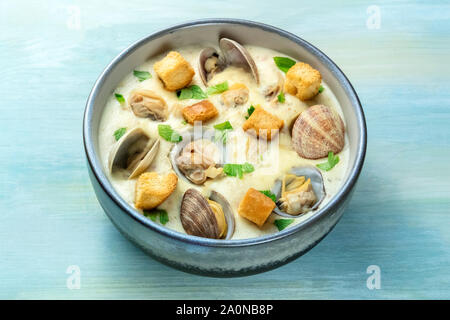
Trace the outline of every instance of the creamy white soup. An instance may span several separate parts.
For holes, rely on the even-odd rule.
[[[130,179],[120,170],[110,171],[109,157],[114,147],[120,142],[121,137],[116,142],[117,130],[123,127],[125,132],[137,127],[141,128],[151,137],[159,140],[159,148],[151,164],[143,171],[164,174],[175,172],[169,154],[177,143],[166,140],[159,135],[158,125],[168,125],[176,132],[181,134],[194,128],[183,115],[183,108],[190,106],[203,100],[208,100],[219,111],[216,116],[201,124],[207,129],[228,121],[233,129],[226,131],[227,163],[236,164],[250,163],[254,171],[243,173],[241,178],[224,173],[199,185],[194,184],[184,177],[179,176],[174,191],[154,209],[167,211],[168,221],[163,222],[164,226],[182,233],[187,233],[180,218],[180,210],[184,195],[187,190],[193,188],[206,197],[213,191],[220,193],[229,202],[234,216],[235,226],[231,239],[251,238],[278,232],[279,228],[274,221],[282,219],[288,220],[287,228],[291,228],[302,221],[313,215],[335,195],[341,187],[349,161],[348,140],[346,134],[343,148],[333,156],[339,156],[339,161],[328,170],[317,168],[318,164],[328,163],[329,159],[325,156],[315,159],[308,159],[301,156],[293,147],[293,135],[290,131],[297,117],[314,105],[322,105],[328,108],[345,122],[341,108],[334,94],[322,79],[320,90],[311,99],[302,101],[298,96],[290,94],[284,85],[273,99],[267,97],[267,91],[279,81],[286,82],[287,74],[279,68],[274,61],[274,57],[287,57],[283,53],[260,47],[243,45],[256,64],[259,80],[259,85],[250,71],[237,66],[229,65],[213,75],[205,85],[200,77],[198,60],[200,53],[204,47],[214,47],[220,53],[218,44],[209,43],[178,48],[174,48],[193,68],[195,74],[187,87],[197,84],[206,94],[207,88],[226,83],[229,89],[235,84],[244,84],[248,89],[248,99],[242,104],[230,107],[224,104],[222,92],[208,95],[205,99],[180,99],[180,90],[169,90],[154,69],[155,63],[164,59],[166,52],[149,60],[134,69],[151,73],[151,78],[143,80],[136,76],[133,70],[124,78],[108,99],[101,118],[99,133],[99,146],[104,169],[111,183],[120,196],[134,208],[136,203],[136,186],[139,176]],[[291,219],[272,212],[261,226],[238,213],[240,204],[249,189],[253,188],[260,191],[273,189],[275,181],[284,177],[293,167],[313,166],[322,174],[326,196],[317,208],[296,215]],[[137,89],[148,89],[160,96],[167,106],[167,117],[164,121],[138,116],[132,111],[129,104],[130,94]],[[249,110],[258,106],[284,122],[280,132],[273,136],[270,142],[242,130],[244,123],[250,119]],[[249,156],[248,146],[257,144],[259,140],[264,140],[260,152]],[[311,138],[314,143],[321,143],[320,139]],[[326,126],[315,128],[321,133]],[[306,142],[304,138],[301,145],[306,148]],[[120,102],[120,95],[125,101]],[[224,143],[219,138],[217,143]],[[162,223],[157,218],[155,223]],[[142,213],[143,209],[135,209]]]

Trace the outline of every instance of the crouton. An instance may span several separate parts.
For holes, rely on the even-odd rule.
[[[194,70],[189,63],[185,60],[181,54],[175,51],[170,51],[166,56],[166,57],[159,61],[154,64],[154,69],[157,74],[164,84],[165,88],[170,91],[175,91],[182,88],[186,87],[192,80],[195,74]]]
[[[178,178],[176,174],[171,172],[171,173],[165,175],[159,174],[155,172],[145,172],[139,176],[138,180],[136,184],[135,199],[135,204],[136,208],[141,209],[152,209],[158,206],[167,199],[177,186]]]
[[[190,106],[184,107],[182,110],[182,114],[186,121],[192,125],[193,125],[195,121],[200,121],[204,122],[213,118],[218,115],[218,111],[212,103],[208,100],[204,100]]]
[[[249,188],[247,192],[244,197],[241,201],[239,205],[238,210],[239,215],[255,223],[258,227],[262,227],[271,213],[275,207],[274,201],[270,198],[257,190],[253,188]]]
[[[313,68],[309,64],[298,62],[290,68],[286,74],[286,78],[284,88],[285,92],[295,96],[303,101],[311,99],[318,94],[322,79],[319,71]]]
[[[237,83],[232,85],[229,89],[221,94],[221,100],[224,105],[228,107],[235,107],[239,105],[245,104],[248,100],[249,96],[249,90],[245,85],[240,83]]]
[[[273,136],[277,134],[279,130],[283,127],[284,121],[266,111],[261,107],[257,106],[249,118],[244,122],[243,126],[243,130],[251,133],[256,134],[257,137],[262,138],[267,140],[271,140]]]

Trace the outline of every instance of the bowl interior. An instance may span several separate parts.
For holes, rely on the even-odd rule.
[[[147,37],[135,43],[125,50],[110,63],[95,84],[87,103],[84,125],[84,136],[87,155],[95,174],[105,188],[112,197],[132,214],[139,214],[121,199],[107,179],[100,160],[97,135],[101,116],[108,97],[112,94],[116,87],[129,72],[153,56],[177,47],[205,42],[218,43],[218,39],[225,36],[236,40],[244,44],[255,45],[276,50],[310,64],[321,72],[323,78],[332,90],[339,102],[344,114],[349,142],[350,156],[350,161],[343,185],[339,193],[325,206],[308,219],[275,235],[261,237],[256,239],[267,240],[288,233],[297,231],[310,220],[331,208],[342,196],[350,191],[357,179],[364,159],[366,139],[366,131],[363,113],[357,96],[348,80],[340,70],[329,58],[316,48],[294,35],[267,25],[246,21],[245,20],[205,20],[172,27]],[[199,241],[224,243],[230,241],[246,242],[242,240],[216,240],[203,238]],[[151,228],[164,228],[154,223],[150,223]],[[170,234],[179,233],[166,230]],[[184,237],[194,237],[180,234]]]

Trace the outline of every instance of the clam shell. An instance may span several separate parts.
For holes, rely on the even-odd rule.
[[[344,124],[340,116],[332,111],[329,107],[322,105],[314,105],[301,113],[294,123],[292,130],[292,145],[294,149],[301,157],[309,159],[319,159],[327,156],[330,151],[336,154],[340,152],[343,148],[345,143],[345,129]]]
[[[183,196],[180,211],[180,218],[184,229],[188,234],[201,237],[216,239],[219,237],[219,227],[215,215],[210,206],[207,200],[200,192],[192,188],[187,190]],[[213,191],[208,199],[210,199],[220,204],[223,210],[227,224],[227,233],[225,239],[231,239],[235,226],[234,215],[230,205],[226,199],[220,194],[214,191]]]
[[[146,133],[142,128],[137,127],[129,131],[117,141],[110,153],[109,158],[109,169],[111,173],[117,168],[126,169],[130,179],[134,178],[146,170],[150,165],[158,152],[160,139],[153,139],[149,136]],[[141,144],[145,147],[141,150],[137,150],[139,154],[138,158],[135,159],[136,163],[130,168],[128,168],[129,156],[129,150],[137,143]]]
[[[221,58],[217,50],[211,47],[207,47],[200,52],[198,63],[198,68],[200,77],[202,81],[206,86],[209,79],[208,78],[208,74],[206,70],[205,69],[205,64],[206,60],[214,55],[216,55],[219,59],[219,63],[220,65]],[[221,68],[220,66],[218,72]]]
[[[221,38],[219,41],[219,45],[221,50],[225,56],[225,59],[229,65],[230,64],[234,66],[243,68],[251,73],[258,84],[259,84],[259,76],[257,68],[255,63],[249,52],[240,44],[237,42],[228,38]]]
[[[190,179],[186,177],[184,173],[179,169],[176,160],[183,150],[186,145],[193,141],[201,139],[209,140],[213,142],[217,148],[221,157],[217,163],[223,163],[225,156],[224,149],[223,145],[219,144],[215,141],[215,134],[214,130],[208,130],[202,131],[198,130],[198,133],[195,129],[191,129],[181,133],[182,141],[174,145],[171,150],[169,155],[169,159],[176,174],[190,183],[194,183]],[[206,175],[204,179],[206,181]]]
[[[305,166],[301,167],[294,167],[288,172],[297,176],[304,176],[311,179],[311,185],[317,198],[317,201],[311,209],[310,211],[316,210],[324,199],[326,195],[326,193],[322,174],[319,170],[312,166]],[[277,202],[281,196],[282,183],[281,179],[277,179],[271,191],[276,195]],[[291,218],[297,218],[303,215],[302,214],[296,215],[292,215],[285,212],[280,209],[278,205],[274,208],[273,212],[281,216]]]

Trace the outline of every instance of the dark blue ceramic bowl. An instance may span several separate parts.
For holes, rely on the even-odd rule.
[[[309,43],[290,33],[271,26],[250,21],[230,19],[208,19],[178,25],[153,34],[133,44],[118,55],[106,68],[95,83],[87,102],[83,125],[84,143],[90,177],[99,202],[108,216],[121,233],[157,260],[184,271],[211,276],[242,276],[261,272],[275,268],[295,259],[313,247],[330,232],[342,215],[350,199],[364,161],[366,146],[366,126],[363,112],[358,98],[351,84],[339,68],[323,53]],[[107,99],[125,75],[154,55],[172,48],[202,42],[217,42],[222,35],[234,39],[244,44],[256,45],[277,50],[312,65],[320,71],[324,80],[334,92],[343,109],[349,141],[350,157],[350,166],[341,189],[337,195],[325,206],[308,219],[292,227],[277,233],[257,238],[241,240],[218,240],[202,238],[180,233],[164,227],[144,217],[120,197],[108,180],[102,167],[98,150],[98,132],[100,118]]]

